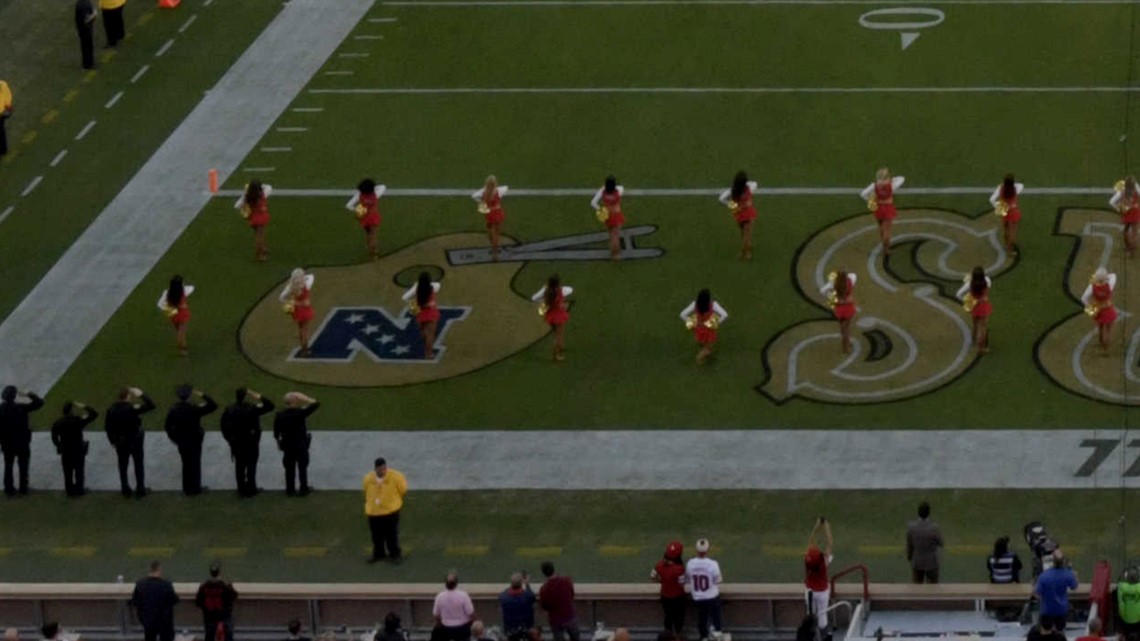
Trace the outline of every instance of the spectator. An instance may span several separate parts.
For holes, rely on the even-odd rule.
[[[8,84],[4,81],[0,79],[0,158],[8,153],[8,147],[5,126],[5,121],[13,114],[13,96]]]
[[[172,583],[162,577],[162,565],[158,560],[151,562],[149,575],[137,581],[130,602],[136,609],[138,619],[144,630],[144,641],[174,641],[174,626],[173,607],[179,600]]]
[[[686,565],[685,581],[689,584],[692,597],[698,613],[698,630],[701,641],[717,637],[722,629],[721,610],[719,595],[719,585],[723,579],[718,562],[708,557],[710,542],[703,538],[696,542],[696,557],[689,559]]]
[[[541,566],[545,581],[539,590],[539,602],[541,606],[548,614],[548,620],[554,641],[564,641],[568,637],[570,641],[579,641],[580,633],[576,619],[576,612],[574,604],[575,592],[573,582],[570,577],[557,575],[553,563],[546,560]]]
[[[91,0],[77,0],[75,8],[75,23],[80,43],[83,69],[88,70],[95,69],[94,52],[93,26],[97,16]]]
[[[906,548],[907,560],[911,563],[913,583],[919,584],[926,583],[935,584],[939,582],[940,559],[940,550],[944,545],[939,525],[930,519],[930,505],[924,501],[919,505],[917,513],[919,518],[908,525],[906,540]]]
[[[124,7],[127,0],[100,0],[100,8],[103,14],[103,19],[104,27],[107,39],[107,48],[113,48],[117,46],[118,42],[125,38]]]
[[[817,622],[816,617],[808,614],[801,622],[796,631],[796,641],[820,641],[820,628]]]
[[[661,584],[660,596],[664,617],[664,630],[676,634],[680,634],[683,627],[686,603],[683,583],[685,570],[682,558],[683,544],[678,541],[674,541],[666,546],[662,560],[658,561],[650,574],[650,579]]]
[[[284,395],[285,407],[277,413],[274,423],[274,436],[283,455],[287,496],[307,496],[311,491],[308,481],[309,450],[312,438],[307,428],[306,419],[320,407],[320,402],[299,392],[290,392]],[[300,489],[298,493],[295,484],[299,475]]]
[[[470,629],[470,641],[494,641],[486,636],[486,629],[484,623],[480,620],[476,620],[472,622]]]
[[[145,484],[144,447],[145,433],[142,427],[141,415],[152,411],[156,407],[152,400],[138,387],[129,387],[120,389],[118,400],[107,411],[105,417],[105,430],[109,440],[116,450],[121,490],[123,497],[130,497],[132,493],[127,477],[127,467],[133,461],[136,480],[135,496],[140,499],[148,493]]]
[[[234,604],[238,596],[237,592],[230,583],[220,578],[220,565],[214,564],[209,567],[210,578],[200,584],[195,599],[196,606],[202,611],[204,631],[203,641],[220,641],[218,631],[220,625],[223,641],[233,641],[233,625],[232,616]]]
[[[201,425],[201,419],[218,409],[218,404],[208,395],[188,384],[179,386],[176,390],[178,401],[168,411],[165,426],[165,430],[169,438],[177,447],[182,462],[182,491],[185,496],[196,496],[204,490],[201,484],[201,462],[202,448],[205,432]]]
[[[41,627],[41,631],[44,641],[58,641],[61,636],[61,632],[59,624],[55,622],[50,622],[45,624]]]
[[[256,480],[256,470],[259,457],[262,431],[259,417],[273,411],[275,407],[271,400],[263,397],[258,392],[241,387],[236,390],[236,402],[225,409],[221,418],[220,426],[224,438],[230,446],[235,468],[236,485],[239,496],[244,498],[255,496],[259,491]]]
[[[302,625],[300,619],[292,619],[288,622],[287,627],[289,635],[284,641],[312,641],[311,638],[301,635],[302,629]]]
[[[1132,567],[1125,571],[1117,586],[1117,610],[1121,623],[1121,627],[1119,631],[1131,636],[1140,633],[1140,569]]]
[[[830,596],[830,584],[828,568],[832,561],[833,540],[829,522],[823,517],[819,517],[814,525],[805,553],[805,597],[808,614],[815,615],[821,638],[827,638],[828,619],[827,612]],[[824,539],[824,546],[822,550],[816,545],[816,539],[821,533]]]
[[[0,449],[3,453],[4,463],[3,477],[5,494],[10,497],[15,495],[17,491],[13,476],[13,465],[19,464],[19,482],[18,491],[20,495],[28,495],[28,469],[30,454],[31,432],[29,414],[42,408],[44,401],[34,393],[27,392],[20,394],[15,386],[7,385],[0,394]],[[22,396],[29,402],[17,403],[18,396]]]
[[[1088,634],[1080,637],[1075,641],[1100,641],[1102,638],[1102,624],[1099,618],[1093,617],[1087,621],[1087,626]]]
[[[80,403],[69,401],[63,405],[63,416],[54,423],[51,432],[51,438],[57,452],[60,456],[63,469],[65,491],[68,497],[77,497],[85,495],[85,458],[89,449],[89,444],[83,437],[84,428],[95,420],[99,414],[96,410]]]
[[[992,555],[986,560],[991,584],[1001,584],[1020,583],[1021,560],[1016,553],[1009,550],[1010,537],[1004,535],[995,541]]]
[[[5,631],[3,637],[3,641],[20,641],[18,629],[9,627]]]
[[[628,628],[617,628],[614,632],[608,641],[631,641],[631,637]]]
[[[389,612],[385,618],[382,631],[378,634],[374,636],[374,641],[409,641],[409,635],[407,631],[402,628],[400,617],[394,612]]]
[[[1055,630],[1049,623],[1043,621],[1031,629],[1027,635],[1026,641],[1068,641],[1063,633]]]
[[[534,605],[536,601],[536,597],[529,584],[529,580],[525,573],[517,572],[511,575],[509,588],[500,593],[498,598],[502,614],[503,630],[508,639],[528,639],[530,630],[534,629]]]
[[[369,524],[373,548],[372,555],[368,562],[374,563],[387,557],[398,563],[401,558],[398,529],[400,512],[407,489],[407,481],[403,474],[387,467],[386,460],[381,457],[374,460],[374,470],[365,475],[363,482],[363,490],[365,498],[364,510]]]
[[[448,573],[445,579],[445,590],[438,593],[435,599],[432,612],[437,626],[442,628],[442,633],[447,641],[469,641],[471,636],[471,625],[474,620],[474,607],[469,595],[464,591],[457,588],[458,584],[458,574],[453,571]]]
[[[1078,587],[1077,577],[1073,571],[1066,566],[1062,551],[1058,548],[1053,553],[1053,565],[1038,577],[1034,592],[1040,600],[1040,621],[1043,631],[1047,629],[1054,630],[1063,635],[1066,625],[1069,611],[1068,592]]]

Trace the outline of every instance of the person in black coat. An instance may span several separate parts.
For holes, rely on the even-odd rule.
[[[170,440],[177,445],[182,464],[182,491],[187,496],[199,495],[204,489],[201,484],[201,462],[202,448],[205,432],[201,425],[201,419],[218,409],[218,405],[211,397],[189,385],[181,385],[176,390],[176,395],[179,401],[168,410],[165,426],[165,430]],[[191,402],[191,398],[202,401],[199,403]]]
[[[307,496],[312,490],[308,483],[307,469],[309,462],[309,449],[311,438],[305,420],[321,406],[318,401],[299,392],[289,392],[284,397],[286,407],[277,413],[274,424],[274,436],[283,455],[283,464],[285,468],[286,492],[288,496]],[[300,490],[296,491],[295,476],[299,476]]]
[[[238,597],[238,593],[231,584],[220,577],[221,566],[215,563],[209,567],[210,578],[200,584],[195,599],[196,606],[203,612],[204,641],[218,641],[219,633],[218,627],[221,626],[220,635],[224,637],[224,641],[234,641],[233,630],[233,612],[234,604]]]
[[[83,69],[91,70],[95,68],[93,29],[97,14],[90,0],[77,0],[75,8],[75,23],[80,43]]]
[[[53,424],[51,435],[52,441],[61,458],[64,475],[64,483],[67,496],[78,497],[85,494],[85,458],[89,449],[89,444],[83,437],[84,428],[94,421],[99,414],[96,410],[80,403],[69,401],[63,405],[63,416]]]
[[[124,497],[130,497],[132,493],[127,477],[128,464],[133,460],[136,483],[134,496],[140,498],[146,495],[144,456],[144,433],[141,416],[157,408],[152,400],[140,389],[136,387],[122,388],[119,393],[119,400],[108,409],[105,418],[105,429],[108,439],[116,450],[121,490]]]
[[[274,404],[257,392],[241,387],[236,390],[236,402],[225,409],[221,418],[221,429],[223,436],[231,448],[231,454],[235,467],[236,486],[240,497],[252,497],[258,493],[256,470],[259,457],[262,430],[259,417],[275,410]]]
[[[29,414],[43,407],[43,400],[33,393],[24,393],[27,403],[16,403],[19,394],[16,386],[8,385],[0,393],[0,449],[3,453],[4,463],[4,491],[7,496],[14,496],[17,491],[13,476],[13,464],[19,464],[19,494],[24,495],[28,494],[28,467],[30,455],[31,432]]]
[[[156,560],[151,563],[150,572],[147,576],[137,581],[130,602],[136,610],[138,619],[144,630],[144,641],[174,641],[174,621],[173,608],[180,600],[171,582],[162,577],[162,564]]]

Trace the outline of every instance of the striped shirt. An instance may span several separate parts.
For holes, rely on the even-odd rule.
[[[987,565],[990,576],[990,582],[994,584],[1001,584],[1018,583],[1020,578],[1021,562],[1018,556],[1012,552],[1007,552],[999,557],[992,556],[988,558]]]

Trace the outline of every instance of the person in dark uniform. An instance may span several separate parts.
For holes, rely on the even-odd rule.
[[[121,490],[124,497],[130,497],[132,493],[127,477],[127,467],[133,459],[136,482],[134,497],[141,498],[147,494],[145,482],[144,453],[144,441],[145,433],[142,427],[141,415],[149,412],[157,408],[152,400],[140,389],[136,387],[122,388],[119,393],[119,400],[108,409],[105,418],[105,429],[109,440],[116,450]]]
[[[162,576],[162,564],[156,560],[151,563],[149,575],[136,582],[130,603],[135,608],[138,620],[144,630],[144,641],[174,641],[174,607],[180,600],[171,582]]]
[[[196,606],[202,611],[204,630],[204,641],[221,641],[220,636],[226,641],[233,641],[233,606],[239,595],[231,584],[220,577],[220,565],[216,563],[210,566],[209,571],[210,578],[199,585],[195,600]],[[222,630],[217,630],[220,625]]]
[[[286,492],[288,496],[307,496],[311,491],[308,482],[307,470],[309,462],[309,449],[311,438],[305,420],[321,406],[318,401],[299,392],[288,392],[284,398],[286,407],[277,413],[274,424],[274,436],[279,448],[283,453],[283,464],[285,468]],[[295,484],[295,476],[299,476],[300,488],[298,493]]]
[[[221,429],[223,436],[231,448],[231,455],[234,463],[237,489],[240,497],[251,497],[257,494],[256,469],[258,463],[262,430],[259,417],[274,410],[275,406],[271,401],[255,391],[242,387],[236,390],[236,402],[225,409],[221,418]]]
[[[95,68],[93,29],[97,14],[90,0],[77,0],[75,8],[75,24],[78,32],[82,56],[82,63],[83,69],[91,70]]]
[[[13,463],[19,464],[19,494],[24,495],[28,494],[28,469],[30,454],[31,431],[28,413],[39,410],[44,404],[42,399],[33,393],[23,393],[28,403],[17,403],[18,391],[15,386],[8,385],[0,393],[0,449],[3,453],[4,463],[4,491],[7,496],[14,496],[17,490],[13,477]]]
[[[70,497],[78,497],[85,494],[85,459],[90,445],[83,437],[83,430],[98,417],[99,413],[91,407],[70,400],[63,407],[63,416],[52,425],[51,437],[56,450],[60,454],[64,475],[65,493]]]
[[[217,410],[218,405],[211,397],[187,384],[179,386],[176,390],[176,395],[179,401],[168,410],[165,426],[165,430],[170,440],[177,445],[182,464],[182,491],[187,496],[199,495],[204,489],[201,484],[201,461],[202,449],[205,432],[201,425],[202,418]],[[191,399],[202,401],[200,403],[191,402]]]

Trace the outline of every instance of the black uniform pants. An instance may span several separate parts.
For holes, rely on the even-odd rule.
[[[82,446],[71,450],[64,450],[61,455],[61,461],[63,469],[65,490],[68,496],[78,496],[84,492],[85,476],[85,461],[86,451]]]
[[[77,27],[80,42],[82,58],[82,65],[84,69],[92,69],[95,67],[94,52],[93,26],[89,24]]]
[[[8,146],[6,134],[5,125],[8,116],[0,115],[0,156],[5,156],[8,152]]]
[[[125,38],[124,10],[125,5],[116,9],[107,9],[102,12],[102,19],[107,39],[107,44],[112,47],[116,46],[119,41]]]
[[[232,454],[234,459],[236,483],[239,494],[243,496],[253,496],[257,492],[256,472],[259,455],[258,448],[249,448],[247,449],[233,449]]]
[[[175,636],[173,622],[149,626],[144,625],[144,641],[173,641]]]
[[[297,493],[296,482],[299,478],[301,492],[309,492],[307,471],[309,463],[309,453],[307,449],[284,449],[283,463],[285,470],[286,493],[291,495]]]
[[[219,618],[212,617],[204,617],[204,630],[203,641],[234,641],[232,617]],[[219,625],[223,626],[223,633],[221,639],[219,639],[218,628]]]
[[[680,633],[684,624],[685,610],[687,605],[685,596],[677,597],[660,597],[664,615],[664,630],[676,633]]]
[[[13,446],[3,450],[4,465],[3,480],[5,493],[12,496],[16,491],[13,470],[14,465],[19,465],[19,490],[22,494],[28,491],[28,469],[30,454],[30,448],[26,447]]]
[[[695,601],[698,617],[698,631],[701,639],[708,639],[710,631],[710,626],[719,632],[723,630],[721,616],[721,605],[719,597],[715,597],[711,599]]]
[[[399,511],[386,515],[368,517],[373,547],[373,558],[379,559],[388,556],[398,559],[401,555],[399,543]]]
[[[145,491],[145,473],[143,444],[145,439],[141,435],[132,442],[115,446],[116,450],[121,490],[124,494],[129,494],[131,490],[127,475],[128,464],[133,460],[136,483],[136,491],[141,492]]]
[[[185,495],[191,496],[201,494],[201,467],[202,441],[193,441],[178,446],[179,453],[182,465],[182,490]]]

